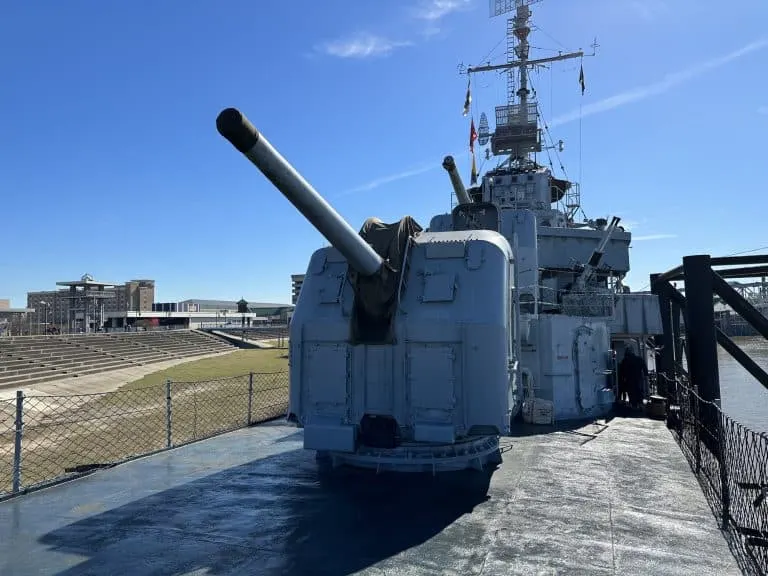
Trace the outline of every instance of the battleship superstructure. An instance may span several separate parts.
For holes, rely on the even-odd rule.
[[[556,176],[551,169],[537,163],[537,154],[548,148],[562,149],[562,140],[547,147],[543,141],[549,131],[540,122],[540,108],[529,86],[529,70],[541,65],[585,56],[582,50],[534,60],[529,57],[530,6],[542,0],[491,0],[491,17],[514,13],[507,21],[507,63],[470,67],[465,70],[469,76],[490,71],[507,71],[507,103],[495,107],[495,130],[491,134],[485,114],[480,116],[479,132],[470,131],[473,171],[475,181],[474,140],[481,146],[488,146],[487,157],[500,159],[496,167],[483,174],[478,185],[465,189],[450,156],[443,164],[450,176],[458,202],[452,213],[433,216],[428,230],[497,229],[514,247],[518,273],[516,295],[519,305],[523,415],[526,420],[545,424],[558,420],[598,417],[609,412],[615,400],[617,355],[628,344],[642,352],[647,336],[662,333],[657,301],[651,294],[631,294],[622,282],[629,270],[629,248],[632,234],[619,225],[619,218],[576,221],[576,214],[582,212],[579,184]],[[469,111],[471,98],[468,84],[465,116]],[[584,90],[583,66],[578,77]]]
[[[556,177],[534,159],[542,148],[538,108],[528,89],[528,67],[582,55],[577,53],[540,60],[528,59],[529,1],[493,1],[492,15],[515,11],[507,26],[514,55],[504,65],[469,68],[469,74],[498,69],[510,69],[510,102],[496,108],[496,127],[491,135],[486,118],[481,120],[480,145],[489,142],[492,155],[503,158],[497,167],[483,174],[480,184],[466,190],[451,156],[443,161],[459,203],[449,214],[435,215],[426,231],[409,216],[391,225],[370,217],[357,234],[237,110],[228,108],[217,117],[217,130],[257,167],[332,245],[312,254],[290,326],[290,380],[289,419],[304,429],[304,446],[341,463],[406,470],[447,469],[481,466],[500,457],[499,436],[507,434],[516,416],[538,424],[603,416],[613,407],[616,369],[612,340],[655,334],[656,298],[627,294],[621,282],[629,269],[630,234],[620,227],[618,218],[577,223],[578,184]]]

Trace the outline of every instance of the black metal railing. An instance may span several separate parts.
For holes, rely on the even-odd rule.
[[[667,421],[698,478],[709,503],[719,520],[733,551],[746,573],[768,574],[768,435],[750,430],[724,413],[720,406],[719,367],[717,357],[718,344],[724,349],[764,386],[768,389],[768,374],[716,325],[714,307],[716,296],[726,303],[762,336],[768,340],[768,319],[726,282],[725,278],[742,278],[768,275],[768,255],[715,258],[705,255],[684,257],[683,265],[665,273],[651,275],[651,290],[658,296],[664,332],[657,344],[657,393],[667,398]],[[685,296],[670,282],[684,280]],[[734,268],[714,269],[723,266],[739,266]]]
[[[708,402],[695,392],[685,376],[681,374],[677,384],[670,425],[683,452],[697,476],[709,504],[728,536],[733,551],[747,573],[768,574],[768,503],[765,498],[768,487],[768,435],[750,430],[724,413],[716,403]],[[702,409],[714,412],[715,418],[701,419]]]

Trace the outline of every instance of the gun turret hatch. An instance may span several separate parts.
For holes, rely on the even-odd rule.
[[[363,276],[372,276],[381,270],[384,260],[351,227],[290,164],[249,121],[241,112],[233,108],[227,108],[218,115],[216,122],[218,132],[255,165],[272,183],[347,260],[351,268]]]

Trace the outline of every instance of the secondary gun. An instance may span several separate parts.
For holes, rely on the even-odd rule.
[[[469,204],[473,202],[465,187],[458,172],[454,158],[449,155],[444,158],[442,165],[448,174],[459,204]]]

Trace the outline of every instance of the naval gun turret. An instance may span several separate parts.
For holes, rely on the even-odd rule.
[[[442,165],[448,174],[458,202],[460,204],[468,204],[472,203],[472,199],[468,193],[462,181],[457,169],[454,157],[449,155],[444,158]]]
[[[589,281],[593,278],[603,258],[605,249],[612,235],[618,226],[621,218],[613,216],[611,221],[605,229],[601,238],[597,246],[577,277],[574,286],[573,292],[579,293],[585,290]]]
[[[514,261],[510,243],[495,230],[426,232],[408,216],[393,225],[369,217],[358,234],[272,146],[239,111],[226,108],[217,119],[217,130],[258,168],[332,245],[312,254],[290,326],[290,365],[289,418],[304,430],[304,447],[330,457],[334,463],[411,470],[455,469],[481,465],[499,457],[498,436],[509,432],[510,422],[522,403],[518,386],[513,297]]]
[[[482,197],[481,189],[477,187],[467,191],[459,174],[453,156],[448,155],[444,159],[442,165],[448,174],[458,203],[450,215],[451,222],[450,229],[457,230],[486,229],[499,231],[499,218],[498,209],[495,204],[482,202],[482,198],[476,200],[469,191],[473,190]]]

